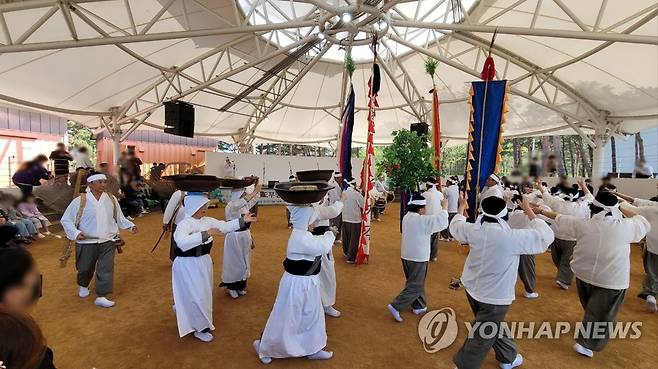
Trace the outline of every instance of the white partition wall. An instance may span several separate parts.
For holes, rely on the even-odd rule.
[[[224,175],[224,165],[226,157],[235,163],[235,174],[237,177],[244,176],[255,175],[261,178],[264,184],[268,181],[287,181],[289,177],[291,168],[293,173],[297,171],[320,169],[330,169],[337,170],[338,166],[335,157],[315,157],[293,156],[261,155],[234,153],[212,152],[206,152],[206,174],[216,175],[220,177]],[[362,166],[362,160],[357,158],[352,158],[353,176],[358,179]]]

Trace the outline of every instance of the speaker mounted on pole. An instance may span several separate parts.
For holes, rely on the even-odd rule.
[[[164,132],[174,135],[192,138],[194,137],[195,117],[195,110],[193,105],[183,101],[176,100],[174,101],[168,101],[164,103],[165,111],[165,127]]]

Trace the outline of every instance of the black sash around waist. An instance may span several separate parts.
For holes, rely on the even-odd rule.
[[[293,260],[286,258],[283,263],[285,271],[291,274],[301,276],[307,276],[316,275],[320,273],[321,267],[321,260],[319,256],[314,261],[304,260]]]
[[[178,247],[175,248],[175,257],[198,257],[209,254],[211,249],[213,245],[213,241],[209,243],[200,245],[186,251],[183,251]]]

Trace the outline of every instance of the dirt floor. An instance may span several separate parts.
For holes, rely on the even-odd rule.
[[[44,275],[44,294],[34,313],[54,351],[56,364],[62,369],[173,368],[254,368],[262,367],[251,345],[263,329],[276,295],[289,231],[286,227],[283,207],[260,207],[258,224],[252,227],[256,247],[253,253],[252,273],[246,296],[234,301],[223,290],[215,289],[214,304],[215,341],[205,344],[191,337],[178,338],[172,303],[168,242],[163,242],[154,254],[148,253],[161,231],[161,213],[151,214],[136,220],[140,231],[138,235],[125,235],[124,253],[117,256],[114,298],[118,305],[106,310],[94,306],[92,297],[81,299],[77,297],[73,262],[65,269],[60,269],[57,260],[63,241],[42,241],[30,246]],[[451,277],[460,275],[466,253],[465,249],[455,244],[441,243],[438,261],[430,264],[427,282],[429,309],[451,307],[456,311],[460,330],[457,340],[452,346],[433,354],[425,353],[416,329],[420,318],[404,311],[405,323],[395,323],[385,308],[405,283],[399,257],[400,240],[396,208],[391,208],[381,222],[373,225],[370,264],[357,267],[344,263],[339,246],[335,247],[338,288],[337,307],[344,314],[339,319],[327,318],[328,346],[335,354],[331,361],[315,362],[304,359],[275,360],[270,366],[276,368],[453,368],[451,359],[466,335],[463,322],[473,319],[463,290],[454,291],[447,288]],[[658,316],[645,313],[644,302],[636,297],[643,275],[640,250],[634,248],[632,256],[632,281],[619,320],[624,321],[642,321],[642,337],[637,340],[615,340],[592,359],[580,357],[572,351],[573,339],[567,335],[558,340],[518,340],[517,344],[526,361],[523,367],[548,369],[629,368],[655,368],[658,361]],[[548,253],[537,260],[539,299],[531,301],[519,296],[508,313],[508,320],[530,322],[579,321],[583,315],[575,287],[568,291],[557,290],[553,281],[555,271]],[[219,282],[223,239],[218,239],[212,252],[215,263],[215,281]],[[498,368],[491,352],[482,368]],[[222,220],[224,210],[218,209],[209,212]],[[521,293],[520,282],[517,286],[517,296]]]

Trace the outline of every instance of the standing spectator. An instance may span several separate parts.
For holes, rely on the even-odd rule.
[[[634,170],[634,177],[637,178],[653,178],[653,168],[642,159],[638,159],[636,162]]]
[[[130,173],[132,176],[131,180],[137,180],[141,178],[141,166],[143,163],[140,158],[136,156],[134,150],[128,150],[128,157],[129,169]]]
[[[25,196],[22,202],[18,204],[17,208],[21,215],[25,218],[31,221],[38,230],[37,237],[39,238],[43,238],[47,235],[52,235],[48,228],[51,224],[49,220],[38,210],[35,196],[31,194],[26,196]],[[61,236],[55,235],[56,238],[61,238]],[[43,227],[43,231],[39,230]]]
[[[76,170],[84,169],[87,170],[91,170],[95,167],[89,155],[88,150],[87,148],[83,146],[78,149],[78,154],[77,154],[75,159],[76,163]]]
[[[45,181],[51,178],[51,174],[45,167],[45,166],[49,159],[45,155],[41,154],[31,161],[22,163],[12,177],[12,181],[21,191],[24,196],[32,194],[33,186],[38,186],[42,184],[42,181]]]
[[[66,150],[66,146],[62,143],[58,143],[56,150],[52,151],[49,157],[53,162],[54,174],[60,178],[63,178],[62,182],[68,182],[69,166],[69,162],[73,160],[73,158],[70,153]]]

